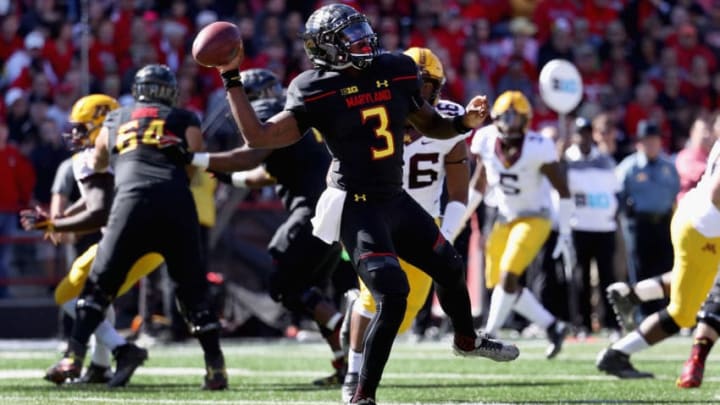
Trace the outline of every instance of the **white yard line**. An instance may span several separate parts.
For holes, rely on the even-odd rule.
[[[57,398],[58,403],[63,403],[71,401],[73,403],[108,403],[131,404],[141,404],[176,405],[180,404],[195,405],[276,405],[284,404],[305,405],[337,405],[340,401],[313,401],[291,400],[276,401],[264,400],[187,400],[169,399],[165,400],[161,399],[123,398],[89,397],[70,397],[68,398]],[[427,403],[423,402],[424,405],[469,405],[502,404],[500,403],[472,402],[432,403]],[[14,404],[31,403],[35,402],[25,397],[7,397],[3,396],[3,401],[9,401]],[[416,401],[412,403],[396,402],[382,402],[388,405],[417,405]]]
[[[545,375],[512,373],[504,374],[482,373],[425,372],[409,373],[385,372],[384,377],[392,379],[423,379],[446,380],[499,380],[503,381],[522,380],[583,381],[609,381],[616,380],[616,377],[602,374],[592,375],[562,374]],[[320,375],[322,371],[312,370],[268,371],[260,371],[238,368],[228,368],[228,374],[232,377],[284,377],[288,378],[293,377],[311,378]],[[141,367],[136,371],[135,375],[154,376],[202,376],[205,370],[201,368],[179,367]],[[36,378],[41,378],[45,371],[36,369],[21,369],[19,370],[0,370],[0,380]],[[675,381],[677,375],[658,375],[655,379]],[[720,376],[706,376],[704,382],[720,382]]]

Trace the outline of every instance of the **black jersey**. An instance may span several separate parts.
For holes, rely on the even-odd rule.
[[[191,126],[201,127],[198,117],[190,111],[170,107],[157,103],[138,103],[131,107],[126,107],[110,112],[103,125],[109,129],[109,144],[113,157],[116,190],[128,186],[174,181],[186,186],[189,182],[185,167],[185,163],[177,145],[187,148],[186,129]]]
[[[286,209],[290,210],[301,205],[314,208],[321,194],[326,188],[326,177],[330,163],[330,156],[319,134],[309,133],[298,142],[290,146],[274,150],[264,162],[266,171],[278,181],[278,193]]]
[[[353,75],[316,69],[304,72],[290,82],[285,109],[293,112],[302,132],[313,126],[322,133],[333,157],[330,176],[331,185],[354,192],[384,193],[395,193],[402,190],[403,140],[408,113],[417,110],[424,102],[420,93],[421,83],[416,65],[412,59],[404,55],[382,54],[375,58],[371,66]]]

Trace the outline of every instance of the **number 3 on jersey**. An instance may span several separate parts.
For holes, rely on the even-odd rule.
[[[369,118],[377,117],[379,121],[379,125],[374,129],[376,137],[384,140],[385,145],[379,148],[371,147],[372,157],[373,160],[383,159],[393,155],[395,151],[393,134],[388,129],[389,122],[387,110],[384,106],[377,106],[361,110],[362,122],[364,125]]]

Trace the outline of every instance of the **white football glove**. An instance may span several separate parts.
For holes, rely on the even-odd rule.
[[[556,244],[552,254],[553,259],[558,259],[561,255],[565,267],[572,268],[576,265],[576,254],[572,238],[572,234],[566,233],[559,233]]]
[[[558,223],[559,233],[556,245],[551,256],[555,259],[559,258],[562,254],[564,264],[565,266],[574,267],[576,263],[576,256],[572,236],[570,224],[570,219],[574,210],[574,205],[571,199],[560,199],[558,213]]]
[[[446,206],[440,231],[444,238],[452,244],[458,232],[465,223],[461,223],[466,209],[465,205],[458,201],[450,201]]]

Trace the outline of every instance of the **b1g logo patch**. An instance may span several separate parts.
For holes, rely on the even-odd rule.
[[[344,96],[354,94],[359,92],[359,90],[358,86],[351,86],[349,87],[343,88],[340,90],[340,94]]]

